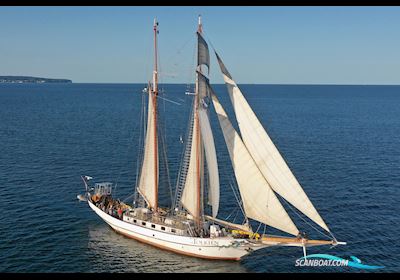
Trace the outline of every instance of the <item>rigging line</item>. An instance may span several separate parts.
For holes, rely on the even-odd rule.
[[[174,104],[180,105],[180,104],[165,97],[165,89],[163,86],[160,93],[156,97],[164,101],[162,103],[163,108],[162,121],[159,121],[159,138],[161,146],[163,161],[165,169],[165,174],[168,186],[169,187],[170,197],[172,197],[172,189],[170,181],[170,177],[168,165],[167,148],[166,142],[167,136],[167,131],[165,128],[167,127],[166,122],[166,101],[170,102]],[[164,75],[162,70],[163,66],[162,58],[158,56],[159,77],[159,83],[163,85],[164,79]],[[158,121],[160,118],[160,113],[157,117]],[[171,205],[173,201],[171,198]]]
[[[184,186],[180,186],[180,182],[181,176],[185,176],[186,178],[186,175],[182,173],[184,166],[184,160],[185,154],[189,151],[186,151],[190,149],[189,144],[191,147],[191,142],[187,140],[189,140],[191,133],[191,128],[193,120],[193,116],[192,118],[193,112],[193,108],[190,109],[190,110],[186,133],[185,138],[185,145],[183,148],[181,155],[180,161],[180,165],[178,171],[176,189],[176,193],[175,204],[178,203],[177,199],[178,191],[179,193],[179,188]]]
[[[127,140],[128,143],[133,142],[134,139],[136,135],[135,134],[135,130],[136,132],[138,127],[140,123],[139,121],[134,127],[132,135]],[[118,183],[120,179],[123,172],[123,170],[121,170],[116,180],[115,181],[115,191],[116,191]],[[124,131],[127,131],[129,126],[130,121],[125,123]],[[124,153],[125,155],[129,155],[129,153]],[[132,145],[128,145],[128,149],[129,151],[129,147]],[[116,153],[117,152],[113,153],[116,154]]]
[[[264,234],[265,236],[266,228],[266,224],[264,224],[263,236]]]
[[[144,144],[147,127],[146,128],[147,123],[146,120],[147,120],[146,116],[147,116],[147,110],[146,102],[147,98],[146,98],[148,94],[144,93],[142,93],[141,115],[141,118],[139,122],[141,124],[141,133],[139,136],[139,147],[137,159],[137,163],[136,168],[137,166],[136,176],[135,187],[134,191],[136,195],[135,194],[135,198],[134,203],[138,200],[144,204],[144,202],[138,192],[139,182],[142,170],[141,169],[142,164],[144,159]]]
[[[169,189],[169,194],[171,201],[170,201],[172,205],[173,200],[172,197],[172,189],[170,180],[170,176],[168,163],[167,150],[165,129],[165,125],[164,124],[160,122],[159,132],[160,146],[161,144],[162,159],[164,164],[165,170],[165,174],[162,175],[166,176],[166,178]]]
[[[256,231],[255,230],[256,234],[260,228],[262,224],[262,222],[260,222],[258,227]]]
[[[191,86],[194,86],[194,83],[191,81],[194,81],[195,77],[195,71],[193,71],[196,60],[196,40],[193,40],[193,46],[192,51],[193,49],[192,55],[191,64],[188,69],[187,76],[186,80],[187,78],[186,87],[188,92],[194,92],[194,88],[192,91]],[[183,99],[186,110],[184,111],[185,115],[188,111],[191,117],[193,110],[192,106],[194,101],[193,95],[189,95],[185,94]],[[186,136],[188,132],[184,133],[185,126],[183,122],[182,121],[182,125],[180,129],[180,134],[182,135],[186,134]],[[190,126],[190,122],[188,127],[186,131],[188,131],[188,128]]]
[[[282,199],[285,203],[291,210],[293,212],[307,224],[317,231],[318,232],[327,237],[330,238],[332,237],[335,241],[336,239],[332,233],[330,231],[331,236],[328,235],[321,231],[306,220],[298,213],[293,208],[285,199]]]
[[[238,215],[239,211],[237,211],[233,219],[232,223],[235,223],[235,221]]]
[[[241,204],[242,204],[239,200],[237,196],[236,195],[235,190],[234,192],[233,187],[231,183],[228,185],[230,185],[233,192],[236,200],[242,212],[242,213],[246,219],[247,219],[244,209],[243,209]]]
[[[241,198],[240,191],[237,185],[235,180],[231,177],[230,176],[229,181],[232,186],[232,189],[234,193],[238,198],[239,202],[239,206],[242,205],[243,205],[243,200]],[[243,213],[245,216],[244,210]]]
[[[236,205],[236,206],[231,212],[225,219],[226,221],[231,217],[233,213],[238,213],[236,212],[240,210],[240,209],[238,205]]]
[[[179,197],[181,194],[182,190],[184,187],[185,183],[190,162],[185,163],[185,159],[186,155],[190,153],[191,147],[191,141],[188,140],[191,138],[192,132],[193,120],[193,111],[194,106],[190,106],[189,120],[188,121],[186,133],[185,138],[186,141],[181,154],[180,163],[178,170],[177,180],[176,183],[174,203],[174,207],[173,211],[176,208],[181,209],[180,201],[181,197]],[[192,104],[194,102],[194,98],[193,100]],[[182,180],[182,185],[181,183]]]
[[[197,60],[196,49],[197,51],[196,43],[197,43],[195,39],[193,42],[194,43],[193,48],[192,57],[192,61],[189,69],[188,70],[188,75],[187,80],[188,78],[188,83],[187,85],[195,87],[195,83],[192,82],[195,80],[196,73],[197,72],[192,70],[197,68],[195,66]],[[196,91],[195,90],[194,87],[192,92]]]
[[[179,106],[183,104],[177,102],[170,99],[164,98],[166,97],[162,97],[159,95],[157,95],[157,98],[162,99],[164,101],[165,101],[175,104]],[[165,111],[165,102],[163,102],[164,104],[164,113]]]
[[[137,189],[136,187],[138,179],[139,173],[139,167],[141,155],[141,143],[142,133],[143,125],[142,127],[143,112],[144,100],[143,102],[144,97],[144,93],[142,93],[141,98],[140,116],[139,121],[138,123],[140,124],[138,142],[138,150],[136,162],[135,182],[134,193],[133,191],[134,197],[133,202],[135,202],[137,198]]]
[[[166,93],[165,92],[164,87],[162,87],[161,95],[157,95],[157,98],[159,98],[163,100],[163,113],[162,118],[163,122],[159,122],[160,126],[160,135],[159,133],[160,139],[162,152],[164,164],[165,164],[165,168],[166,174],[163,174],[168,178],[166,178],[170,195],[171,201],[171,206],[173,202],[172,189],[168,164],[167,148],[166,141],[167,137],[167,133],[166,126],[167,128],[166,107],[166,101],[178,105],[182,105],[172,100],[168,99],[165,97]],[[158,58],[160,72],[162,73],[163,65],[161,61],[161,57]],[[164,79],[164,74],[160,74],[160,83],[163,83]]]
[[[193,40],[194,38],[191,33],[189,37],[188,35],[188,38],[180,48],[172,55],[165,61],[168,63],[172,60],[172,59],[181,54],[181,52],[189,43],[189,42]]]
[[[138,149],[139,148],[137,159],[137,163],[136,168],[137,166],[136,179],[136,185],[138,182],[139,178],[140,168],[141,162],[143,158],[144,149],[143,144],[146,131],[146,94],[142,92],[141,109],[141,113],[139,123],[140,125]]]
[[[129,201],[127,200],[135,196],[135,193],[132,194],[122,200],[122,202],[126,203],[125,202],[127,201]]]

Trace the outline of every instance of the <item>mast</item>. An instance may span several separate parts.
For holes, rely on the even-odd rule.
[[[210,64],[208,47],[207,43],[202,36],[202,25],[200,16],[199,15],[198,27],[196,32],[197,38],[197,60],[195,82],[195,95],[193,105],[193,120],[190,151],[190,157],[180,204],[193,216],[196,228],[201,234],[202,224],[204,220],[204,194],[205,182],[204,177],[205,163],[207,159],[208,176],[209,180],[208,182],[209,190],[208,204],[212,206],[213,216],[217,215],[219,203],[219,182],[218,167],[213,136],[208,115],[208,93],[206,85],[208,79],[203,74],[203,64],[206,65],[209,71]]]
[[[154,33],[154,62],[153,81],[153,91],[157,96],[158,92],[158,58],[157,41],[158,27],[158,23],[155,18],[154,21],[153,27]]]
[[[154,60],[153,83],[153,95],[152,97],[154,105],[153,116],[155,124],[154,127],[154,171],[155,169],[154,183],[155,203],[153,207],[153,211],[157,212],[158,208],[158,150],[157,118],[157,106],[158,84],[158,60],[157,45],[158,23],[156,19],[154,19],[153,29],[154,31]]]
[[[158,140],[157,110],[158,82],[157,40],[158,28],[158,23],[155,18],[153,27],[154,33],[154,66],[152,82],[149,82],[148,91],[148,106],[146,138],[144,144],[144,155],[140,175],[138,191],[142,196],[146,202],[149,208],[156,212],[158,209],[158,195],[159,171]]]
[[[199,81],[197,71],[196,73],[196,92],[195,101],[195,118],[196,136],[196,146],[198,147],[196,157],[196,167],[197,181],[196,179],[197,185],[196,187],[197,191],[197,209],[196,213],[198,218],[196,223],[199,229],[201,224],[202,207],[201,198],[202,194],[201,181],[201,158],[202,152],[200,147],[201,143],[199,123],[199,116],[198,111],[200,102],[199,87]],[[198,28],[197,32],[201,34],[202,30],[201,17],[199,14],[198,21]],[[201,73],[201,65],[199,65],[199,70]]]

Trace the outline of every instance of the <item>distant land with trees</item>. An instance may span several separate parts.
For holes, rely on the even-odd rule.
[[[61,79],[43,78],[39,77],[23,76],[0,76],[0,83],[72,83],[72,80],[66,79]]]

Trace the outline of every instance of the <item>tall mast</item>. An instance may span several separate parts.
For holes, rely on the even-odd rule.
[[[203,99],[207,95],[206,82],[207,78],[203,77],[202,70],[203,64],[209,67],[209,57],[208,46],[201,34],[202,30],[201,18],[199,16],[199,23],[196,31],[197,39],[197,58],[195,78],[195,93],[193,105],[193,120],[190,150],[190,156],[181,199],[181,204],[193,217],[197,231],[201,234],[202,224],[204,220],[204,178],[205,160],[208,154],[209,159],[206,163],[211,165],[213,186],[213,196],[212,201],[216,202],[219,197],[214,188],[219,188],[217,164],[215,154],[215,148],[212,150],[214,146],[211,129],[209,126],[209,121],[205,106],[203,106]],[[214,210],[218,210],[213,203]],[[202,138],[206,135],[206,139]],[[208,142],[205,145],[204,141]],[[205,149],[207,146],[207,152]]]
[[[199,117],[198,112],[200,101],[199,86],[199,82],[198,75],[196,72],[196,89],[195,116],[195,120],[196,124],[195,126],[197,130],[196,136],[196,146],[198,147],[196,157],[196,167],[197,181],[196,179],[197,187],[197,218],[198,216],[197,225],[200,230],[201,225],[202,205],[202,198],[201,200],[202,195],[201,168],[201,157],[202,153],[201,146],[201,139],[199,123]],[[199,14],[198,21],[198,31],[201,35],[202,30],[201,17]],[[199,70],[201,73],[201,64]]]
[[[153,93],[152,97],[154,106],[153,115],[154,113],[154,123],[155,121],[154,130],[154,166],[155,172],[154,176],[155,198],[155,202],[153,211],[157,213],[158,207],[158,145],[157,122],[157,106],[158,84],[158,60],[157,45],[158,23],[156,19],[154,19],[154,23],[153,27],[154,31],[154,60],[153,83]]]
[[[154,31],[154,62],[153,81],[153,91],[156,96],[158,93],[158,58],[157,41],[158,27],[158,23],[156,19],[154,19],[153,29]]]

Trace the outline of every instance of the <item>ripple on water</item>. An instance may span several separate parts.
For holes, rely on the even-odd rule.
[[[0,141],[2,149],[0,164],[0,204],[3,208],[0,212],[0,271],[11,272],[151,272],[247,272],[314,272],[335,271],[358,272],[354,269],[294,268],[295,260],[303,254],[300,248],[270,248],[256,252],[239,262],[206,261],[178,255],[151,247],[117,234],[101,221],[85,204],[77,201],[75,196],[84,190],[79,175],[90,175],[99,180],[118,181],[117,195],[124,198],[132,193],[135,184],[137,135],[141,85],[74,84],[70,85],[0,85]],[[323,218],[339,240],[347,241],[349,245],[332,248],[310,248],[308,253],[326,253],[343,257],[356,256],[366,264],[386,266],[383,271],[400,271],[400,246],[397,240],[399,225],[400,167],[400,87],[326,86],[280,86],[242,85],[246,97]],[[185,134],[191,97],[183,95],[186,85],[165,85],[169,99],[183,99],[183,106],[166,106],[161,113],[168,127],[167,140],[172,186],[176,177],[183,145],[179,142],[179,136]],[[210,113],[217,150],[221,183],[221,203],[219,217],[226,217],[237,207],[229,185],[233,175],[228,152],[215,114]],[[225,86],[215,85],[229,116],[234,116]],[[317,238],[321,236],[289,210],[290,215],[298,226]],[[162,189],[163,199],[168,197],[168,189]]]

